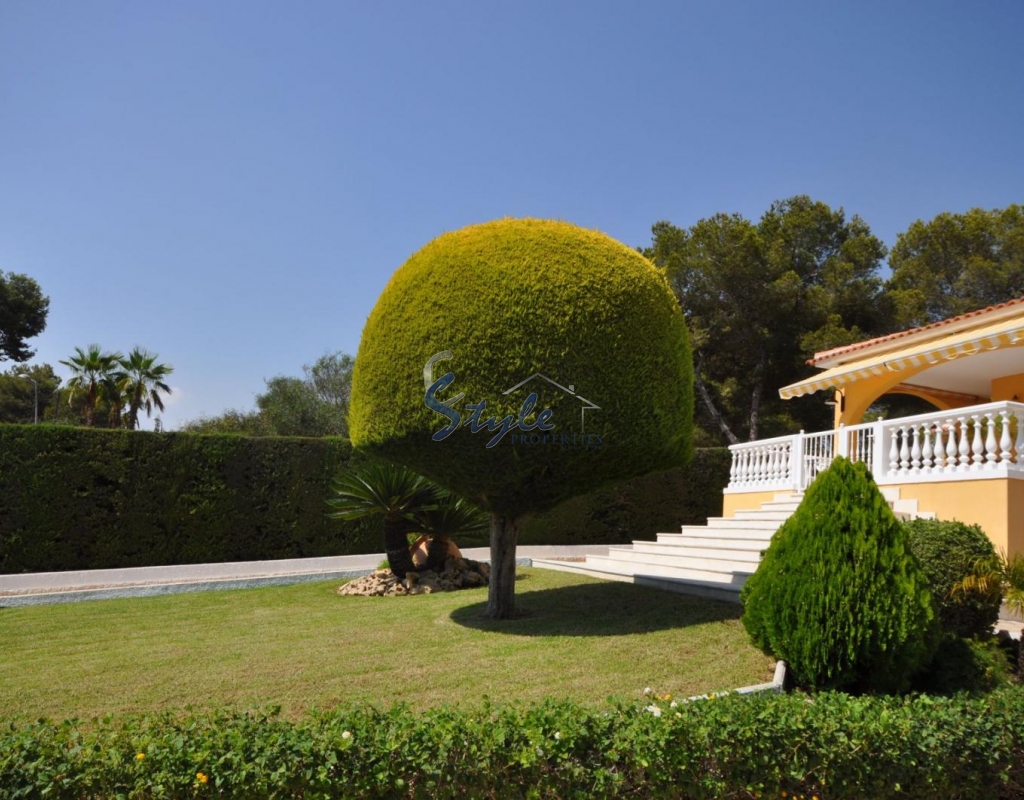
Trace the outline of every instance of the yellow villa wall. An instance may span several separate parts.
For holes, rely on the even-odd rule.
[[[1024,400],[1024,373],[1021,373],[993,379],[991,386],[991,400],[994,401]]]
[[[998,550],[1024,554],[1024,482],[1010,479],[989,479],[900,485],[902,499],[917,499],[920,511],[933,511],[939,519],[956,519],[981,526]]]
[[[772,491],[759,491],[727,494],[723,494],[723,517],[733,517],[738,510],[758,510],[763,503],[773,501],[776,494],[782,493],[786,490],[774,490]]]
[[[918,500],[918,509],[923,512],[934,512],[938,519],[955,519],[980,526],[998,550],[1009,552],[1011,556],[1018,553],[1024,554],[1024,481],[1012,479],[987,479],[926,483],[898,484],[901,500]],[[723,494],[723,517],[733,517],[738,510],[760,508],[761,504],[773,500],[779,490],[766,492],[751,492]]]

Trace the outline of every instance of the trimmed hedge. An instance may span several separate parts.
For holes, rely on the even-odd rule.
[[[73,570],[321,556],[380,551],[381,525],[371,519],[349,522],[327,519],[325,502],[333,476],[352,459],[351,446],[342,439],[254,438],[236,436],[138,432],[61,427],[0,425],[0,573]]]
[[[665,700],[591,708],[555,700],[532,706],[485,706],[471,709],[442,708],[418,713],[400,705],[385,711],[363,707],[313,714],[292,723],[273,712],[223,712],[181,717],[166,714],[114,720],[0,726],[0,784],[8,797],[42,798],[179,797],[376,798],[579,798],[605,797],[696,798],[796,796],[830,798],[1018,798],[1024,796],[1024,690],[1008,688],[980,698],[899,698],[853,697],[838,693],[742,697],[734,695],[675,705]]]
[[[331,481],[340,470],[360,462],[345,440],[135,432],[49,426],[0,425],[0,574],[353,554],[383,551],[382,528],[379,520],[338,521],[326,518]],[[526,524],[520,536],[520,544],[580,544],[625,542],[721,514],[721,490],[728,483],[729,452],[723,449],[698,450],[689,466],[642,477],[574,499]],[[459,536],[461,547],[487,542],[484,534],[479,542]]]
[[[728,485],[731,457],[727,448],[696,449],[691,462],[683,467],[635,478],[611,487],[604,487],[570,500],[526,523],[519,532],[518,545],[547,544],[577,545],[582,544],[623,544],[638,539],[653,539],[656,532],[678,532],[682,524],[705,524],[709,517],[722,515],[723,489]]]

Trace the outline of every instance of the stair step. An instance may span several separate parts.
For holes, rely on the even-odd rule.
[[[670,533],[658,533],[657,537],[660,542],[663,536],[666,542],[676,541],[676,537],[683,539],[700,538],[698,539],[719,539],[723,541],[732,540],[747,540],[763,542],[766,546],[775,533],[776,529],[724,528],[711,528],[700,526],[685,526],[680,534]]]
[[[609,547],[608,558],[623,562],[645,564],[655,563],[682,568],[710,572],[718,572],[751,574],[756,570],[759,559],[759,553],[753,553],[751,558],[728,557],[729,553],[724,554],[713,550],[711,555],[701,556],[690,553],[653,552],[647,549],[639,550]]]
[[[781,523],[776,520],[760,520],[743,518],[725,517],[713,517],[708,519],[706,527],[715,529],[724,528],[730,529],[769,530],[773,532],[779,528]],[[683,528],[703,527],[706,526],[683,526]]]
[[[752,572],[739,572],[693,569],[646,561],[625,561],[607,556],[588,556],[583,566],[598,570],[623,575],[644,576],[658,578],[669,578],[717,588],[727,588],[738,592]]]
[[[756,542],[742,546],[735,546],[736,540],[730,540],[730,546],[722,546],[720,542],[713,540],[705,540],[696,542],[692,539],[686,539],[681,541],[667,542],[634,541],[631,546],[610,546],[609,551],[629,550],[640,553],[663,554],[673,556],[685,556],[697,558],[719,558],[729,560],[758,562],[762,551],[766,548],[766,543]]]
[[[800,501],[773,501],[762,503],[760,510],[785,511],[792,513],[799,507]]]
[[[788,511],[777,511],[771,510],[758,509],[754,510],[739,510],[735,512],[734,519],[741,520],[776,521],[783,522],[792,514]]]
[[[546,559],[533,559],[533,565],[542,568],[585,575],[599,579],[630,583],[678,593],[735,603],[739,602],[739,588],[720,584],[707,584],[697,581],[686,581],[673,578],[644,575],[636,575],[630,572],[613,572],[580,562],[563,562]]]
[[[767,549],[770,543],[770,537],[756,538],[743,536],[727,537],[704,535],[659,533],[656,543],[675,547],[716,548],[722,550],[755,551],[759,552]]]

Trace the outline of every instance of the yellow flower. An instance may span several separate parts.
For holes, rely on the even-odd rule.
[[[206,784],[208,781],[208,776],[202,772],[197,772],[196,777],[197,781],[202,784]]]
[[[145,759],[145,754],[141,752],[139,752],[136,756],[136,761],[141,761]]]

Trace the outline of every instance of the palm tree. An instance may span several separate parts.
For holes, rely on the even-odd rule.
[[[330,516],[341,519],[351,520],[378,513],[384,517],[384,532],[385,548],[391,572],[400,579],[404,579],[407,573],[414,569],[408,545],[407,534],[417,529],[415,517],[424,507],[436,505],[438,497],[436,487],[421,476],[403,467],[381,462],[374,462],[338,476],[333,485],[334,496],[326,502],[335,510]]]
[[[1024,615],[1024,555],[1016,554],[1010,559],[1005,551],[1001,551],[998,556],[980,559],[974,563],[974,574],[967,576],[953,587],[952,594],[961,595],[975,592],[983,594],[1001,594],[1003,603],[1010,612],[1019,615]],[[1024,679],[1024,637],[1019,643],[1018,674]]]
[[[163,412],[164,408],[162,393],[167,396],[173,392],[163,380],[173,372],[173,366],[157,363],[157,355],[137,346],[125,357],[119,357],[118,362],[122,370],[117,377],[117,386],[127,406],[127,416],[126,427],[132,430],[138,427],[138,417],[140,409],[145,409],[148,418],[152,415],[153,407]]]
[[[67,384],[69,406],[78,394],[84,394],[86,399],[85,408],[86,426],[93,427],[96,407],[104,392],[104,386],[109,387],[113,380],[113,375],[116,366],[122,357],[120,353],[104,353],[98,344],[90,344],[85,352],[80,347],[75,347],[75,354],[67,360],[58,362],[71,369],[72,375]]]

